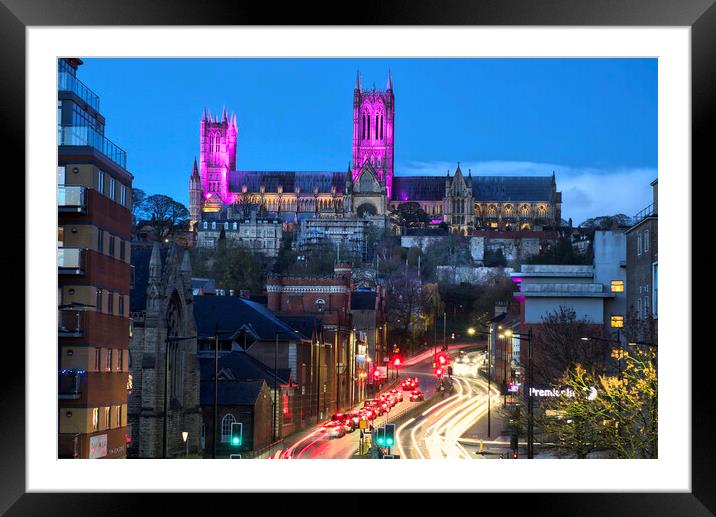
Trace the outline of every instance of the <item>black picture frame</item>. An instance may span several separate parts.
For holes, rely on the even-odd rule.
[[[692,118],[692,170],[713,170],[711,128],[716,120],[716,0],[519,0],[447,1],[413,0],[407,1],[363,0],[358,8],[341,11],[339,2],[297,3],[228,2],[188,0],[0,0],[0,81],[4,155],[19,159],[17,170],[24,170],[25,126],[25,29],[29,26],[98,25],[281,25],[285,24],[338,25],[456,25],[691,26]],[[716,515],[716,403],[711,393],[711,362],[703,356],[707,351],[692,350],[692,393],[692,450],[683,451],[692,458],[691,493],[585,493],[473,495],[474,511],[490,512],[485,496],[498,502],[498,507],[513,514],[548,515]],[[0,486],[0,511],[12,515],[77,515],[138,512],[146,503],[146,496],[135,494],[25,494],[25,361],[23,351],[16,345],[6,358],[4,390],[0,396]],[[15,282],[20,283],[18,270],[26,273],[24,247],[15,239],[14,252],[2,262],[14,272]],[[163,497],[164,513],[185,507],[185,497]],[[17,181],[19,190],[25,191],[24,177],[15,173],[10,180],[6,171],[6,181]],[[685,332],[684,342],[676,344],[688,354],[692,336]],[[407,508],[415,498],[400,497],[404,512]],[[705,305],[692,304],[694,317],[705,309]],[[15,293],[13,306],[25,306]],[[11,292],[25,292],[22,284]]]

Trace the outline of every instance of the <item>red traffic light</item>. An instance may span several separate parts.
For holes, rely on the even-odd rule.
[[[381,375],[381,374],[380,370],[376,368],[373,372],[373,375],[375,379],[379,379]]]
[[[444,365],[447,361],[447,360],[445,356],[441,354],[441,355],[438,356],[438,359],[441,365]]]
[[[455,334],[453,331],[451,334],[451,339],[454,340],[455,338]]]
[[[394,360],[394,366],[396,366],[396,367],[401,365],[401,361],[399,357],[396,357]]]
[[[442,368],[437,368],[435,372],[437,376],[437,377],[441,377],[443,373],[443,372]]]

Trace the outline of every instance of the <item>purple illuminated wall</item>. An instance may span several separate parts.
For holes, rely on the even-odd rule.
[[[236,151],[238,131],[236,117],[233,113],[229,116],[224,109],[221,118],[213,117],[205,111],[200,124],[200,164],[199,169],[205,199],[218,197],[225,203],[233,202],[232,196],[229,192],[228,180],[230,171],[236,169]]]
[[[387,90],[363,90],[359,75],[356,79],[356,86],[354,90],[354,118],[352,164],[353,181],[356,181],[362,167],[368,161],[372,164],[378,175],[379,180],[385,179],[388,199],[391,198],[392,190],[394,150],[394,98],[392,80],[389,73]]]

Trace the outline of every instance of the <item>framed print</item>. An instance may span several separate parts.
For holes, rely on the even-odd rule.
[[[25,354],[9,354],[7,391],[0,401],[6,420],[1,445],[4,476],[1,509],[11,515],[133,510],[134,496],[109,492],[290,492],[354,492],[399,492],[409,508],[418,492],[484,492],[536,514],[714,514],[714,406],[704,348],[693,348],[693,316],[703,304],[692,303],[692,219],[693,171],[706,168],[716,80],[716,9],[709,0],[641,2],[618,6],[589,2],[392,3],[362,6],[351,20],[330,17],[330,10],[158,1],[150,5],[2,0],[5,146],[23,159],[25,213]],[[19,271],[19,253],[14,253],[8,267]],[[42,172],[55,167],[55,182]]]

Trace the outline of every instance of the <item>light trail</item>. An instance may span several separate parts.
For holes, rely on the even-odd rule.
[[[402,446],[402,441],[400,438],[400,434],[403,429],[408,425],[415,421],[414,417],[407,421],[396,430],[396,440],[400,455],[401,458],[406,458],[404,450]]]

